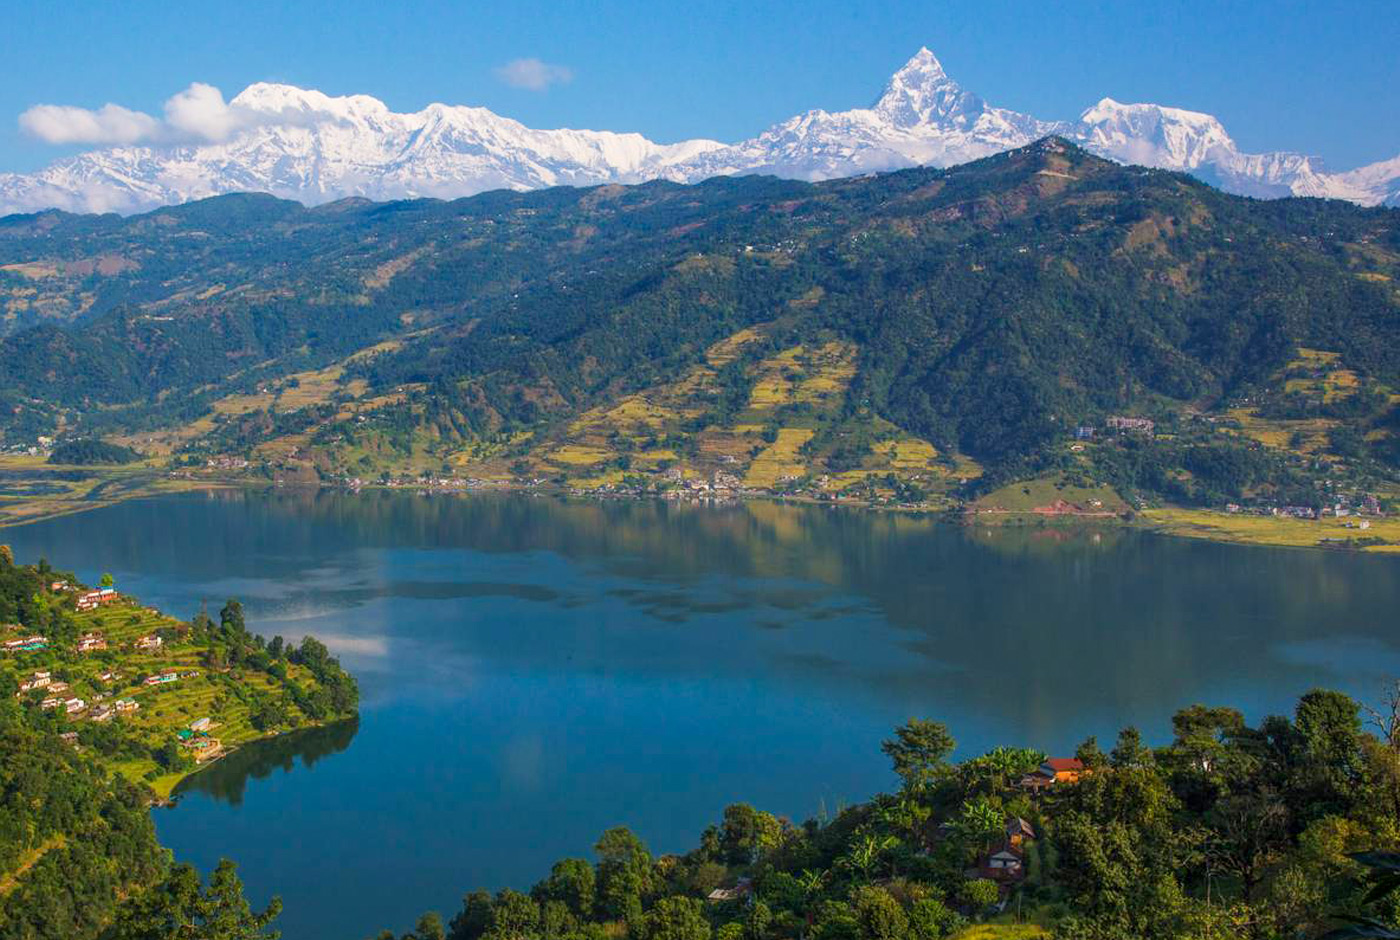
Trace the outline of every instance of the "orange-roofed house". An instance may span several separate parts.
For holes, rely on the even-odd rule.
[[[1043,762],[1038,770],[1039,774],[1051,780],[1055,783],[1077,783],[1088,771],[1082,761],[1077,758],[1056,758],[1052,757]]]

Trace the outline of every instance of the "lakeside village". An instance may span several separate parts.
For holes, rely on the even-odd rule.
[[[142,706],[135,696],[142,691],[162,688],[179,681],[200,677],[200,671],[164,668],[148,675],[136,675],[130,679],[114,669],[107,669],[97,675],[90,701],[73,694],[70,684],[55,677],[52,670],[35,670],[20,681],[15,697],[20,698],[35,692],[43,694],[38,706],[44,710],[60,710],[72,721],[109,722],[118,717],[138,712]],[[209,717],[201,717],[176,732],[176,739],[198,765],[224,755],[224,748],[219,739],[210,734],[216,725]],[[109,586],[82,591],[64,580],[49,583],[51,593],[71,595],[76,613],[84,613],[132,602]],[[0,626],[0,631],[21,634],[0,643],[4,653],[17,656],[49,649],[50,641],[47,636],[27,634],[19,623]],[[109,650],[108,636],[91,630],[80,635],[72,649],[80,655]],[[157,633],[147,633],[131,639],[126,646],[131,652],[152,655],[160,654],[165,639]],[[79,734],[75,731],[61,733],[62,739],[77,747]],[[159,611],[146,607],[145,614],[159,616]],[[123,690],[137,690],[123,696]]]
[[[680,466],[671,461],[586,481],[571,481],[562,475],[540,476],[540,467],[520,459],[507,477],[448,474],[382,474],[373,479],[342,474],[335,482],[354,493],[365,488],[408,489],[423,495],[490,490],[537,490],[583,497],[650,497],[696,503],[729,503],[738,500],[780,497],[823,503],[845,503],[918,511],[950,510],[959,507],[948,488],[970,482],[966,475],[947,479],[936,471],[896,472],[891,469],[865,469],[841,474],[794,466],[795,471],[759,484],[752,480],[735,454],[716,454],[707,466]],[[1308,474],[1314,491],[1309,497],[1294,489],[1290,501],[1266,489],[1249,499],[1213,504],[1208,509],[1223,513],[1300,520],[1344,519],[1343,528],[1365,531],[1391,508],[1382,495],[1341,479],[1328,462],[1313,458]],[[1198,443],[1223,433],[1249,444],[1235,416],[1188,413],[1163,430],[1155,418],[1136,415],[1107,415],[1101,425],[1083,423],[1064,429],[1064,455],[1071,463],[1064,472],[1091,471],[1097,447],[1185,439]],[[1101,485],[1099,494],[1086,493],[1008,511],[987,494],[965,507],[968,511],[1056,516],[1107,517],[1150,509],[1147,500],[1131,492],[1110,507]],[[253,469],[245,458],[220,455],[204,460],[206,474],[239,476]],[[272,475],[277,486],[309,481],[300,475]],[[182,468],[170,473],[178,479],[196,479],[195,472]],[[298,447],[287,458],[306,458]]]
[[[1030,822],[1020,816],[1010,816],[1005,819],[999,843],[989,845],[979,854],[975,866],[964,871],[964,877],[970,880],[985,880],[997,885],[1000,897],[998,911],[1004,909],[1014,890],[1028,879],[1032,871],[1041,868],[1037,845],[1038,836]],[[1049,757],[1044,760],[1036,770],[1020,779],[1017,786],[1033,799],[1057,787],[1072,786],[1092,772],[1079,758]],[[705,897],[710,903],[751,902],[755,896],[751,878],[741,878],[733,886],[715,888]],[[947,838],[953,828],[952,823],[944,822],[938,830],[938,838]],[[932,854],[926,849],[921,853],[926,856]]]
[[[781,475],[766,486],[746,481],[738,457],[723,453],[716,458],[720,466],[704,469],[662,464],[646,470],[633,470],[616,479],[589,484],[569,483],[562,477],[535,476],[523,461],[505,478],[424,473],[419,475],[385,473],[374,480],[342,475],[337,484],[355,493],[366,487],[414,490],[421,495],[492,490],[539,490],[593,498],[655,497],[688,502],[730,502],[747,499],[781,497],[821,502],[858,504],[917,511],[950,509],[950,500],[930,497],[949,483],[966,484],[967,478],[940,481],[927,474],[899,474],[879,470],[861,471],[860,480],[835,486],[839,474],[806,472]],[[1252,501],[1226,502],[1208,508],[1230,514],[1307,520],[1344,519],[1343,528],[1365,531],[1390,508],[1377,493],[1364,491],[1327,475],[1315,478],[1316,495],[1303,506],[1262,495]],[[1131,415],[1108,415],[1100,426],[1081,424],[1067,430],[1066,453],[1081,460],[1091,457],[1091,447],[1111,442],[1176,437],[1176,433],[1159,434],[1158,423],[1153,418]],[[1113,516],[1120,511],[1105,506],[1101,499],[1088,497],[1078,502],[1060,500],[1027,511],[1037,515]],[[248,472],[252,464],[243,457],[219,456],[207,458],[205,471],[236,475]],[[1188,423],[1219,432],[1221,417],[1191,413]],[[1128,496],[1127,505],[1138,512],[1150,508],[1142,497]],[[190,470],[171,471],[173,477],[195,479]],[[294,481],[276,477],[278,486]]]

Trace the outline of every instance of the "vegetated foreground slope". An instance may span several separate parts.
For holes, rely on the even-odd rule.
[[[218,623],[202,614],[185,624],[115,592],[87,592],[69,573],[57,571],[42,560],[36,565],[15,565],[8,546],[0,546],[0,867],[0,939],[61,940],[254,935],[250,933],[191,932],[191,925],[224,922],[226,932],[253,920],[231,867],[221,867],[203,898],[198,877],[188,866],[174,865],[157,841],[147,807],[154,798],[167,796],[175,782],[248,740],[355,714],[359,689],[320,642],[308,636],[297,646],[251,634],[236,600],[223,607]]]
[[[0,296],[7,330],[0,359],[0,423],[10,444],[43,435],[104,436],[148,453],[196,459],[222,455],[276,472],[335,478],[400,472],[552,478],[580,485],[664,486],[686,477],[728,474],[736,487],[882,492],[899,499],[969,491],[1032,475],[1185,502],[1302,497],[1333,477],[1384,495],[1400,460],[1400,214],[1313,200],[1259,202],[1223,194],[1180,174],[1115,165],[1051,138],[971,164],[812,184],[763,178],[488,194],[454,202],[337,203],[312,209],[262,196],[221,197],[128,219],[48,213],[0,221]],[[1102,433],[1110,416],[1153,418],[1154,433]],[[1095,426],[1096,436],[1071,444],[1076,426]]]
[[[797,825],[743,803],[731,805],[686,854],[653,857],[638,837],[622,826],[605,831],[594,846],[595,860],[563,858],[530,890],[471,891],[446,926],[432,913],[399,940],[478,940],[627,937],[631,940],[918,940],[1053,937],[1063,940],[1196,940],[1203,937],[1256,938],[1322,937],[1330,922],[1367,923],[1326,937],[1394,937],[1398,888],[1393,876],[1367,878],[1400,864],[1396,851],[1400,697],[1378,718],[1379,737],[1363,729],[1363,708],[1343,694],[1317,689],[1301,697],[1292,716],[1270,716],[1252,727],[1234,708],[1193,705],[1173,715],[1170,744],[1150,748],[1135,727],[1124,729],[1107,755],[1092,736],[1070,758],[1004,746],[953,764],[954,741],[945,725],[913,718],[882,745],[903,782],[899,790]]]

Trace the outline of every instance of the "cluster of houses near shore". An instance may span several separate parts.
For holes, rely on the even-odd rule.
[[[196,763],[203,763],[221,756],[225,751],[219,739],[210,735],[214,725],[210,718],[204,717],[191,722],[189,726],[176,732],[176,737],[182,747],[191,752]]]
[[[1025,880],[1029,872],[1028,851],[1038,837],[1033,825],[1024,818],[1015,816],[1006,818],[1000,843],[977,856],[976,866],[963,872],[970,879],[986,879],[995,882],[1001,888],[1004,900],[1012,888]],[[1078,758],[1052,758],[1045,759],[1036,770],[1020,779],[1017,786],[1035,796],[1056,787],[1076,784],[1092,771]],[[750,879],[741,877],[733,886],[717,888],[708,893],[707,900],[712,903],[752,901],[754,888]],[[951,830],[951,823],[944,823],[940,831]]]
[[[140,706],[134,699],[123,698],[109,704],[102,701],[109,697],[108,693],[97,692],[94,702],[90,703],[79,697],[69,695],[70,687],[68,683],[53,677],[51,671],[34,671],[30,677],[21,681],[16,697],[38,690],[43,692],[45,696],[40,702],[40,707],[45,710],[63,709],[68,716],[84,718],[96,722],[104,722],[119,714],[130,713],[139,710]],[[104,681],[117,681],[121,678],[120,674],[108,672],[102,675]]]
[[[1264,505],[1248,506],[1232,503],[1226,505],[1226,511],[1233,514],[1257,515],[1303,519],[1342,518],[1350,520],[1343,525],[1367,530],[1370,526],[1369,517],[1379,517],[1385,515],[1379,499],[1375,494],[1361,494],[1354,497],[1344,494],[1331,496],[1323,505]]]
[[[121,598],[120,594],[110,587],[104,587],[88,591],[81,594],[76,598],[75,605],[77,611],[81,612],[94,610],[115,602]]]
[[[134,713],[140,709],[140,703],[129,697],[106,702],[111,693],[97,692],[92,703],[70,694],[70,684],[54,677],[50,670],[37,670],[19,683],[17,697],[39,690],[45,694],[39,706],[46,710],[62,709],[69,716],[103,723],[118,715]],[[74,609],[79,612],[91,611],[121,601],[123,596],[109,586],[74,594]],[[50,639],[41,635],[22,635],[2,641],[0,648],[6,652],[32,652],[50,648]],[[88,631],[78,637],[74,651],[81,653],[104,651],[110,647],[106,636],[96,631]],[[195,672],[183,673],[170,669],[145,679],[144,684],[150,686],[177,681],[181,678],[199,674]],[[163,639],[155,633],[137,638],[133,645],[137,651],[156,652],[163,647]],[[67,580],[56,580],[49,584],[50,592],[75,592],[74,586]],[[115,683],[121,680],[121,673],[106,669],[99,677],[102,682]],[[22,631],[20,624],[10,624],[8,629]]]
[[[1020,817],[1010,817],[1005,821],[1004,837],[1000,846],[983,854],[978,860],[977,868],[966,873],[971,877],[987,878],[1005,886],[1016,885],[1026,878],[1028,873],[1027,852],[1030,844],[1038,837],[1031,823]],[[1090,771],[1079,758],[1052,757],[1047,759],[1034,771],[1020,779],[1018,786],[1034,796],[1056,787],[1076,784]]]
[[[60,710],[71,719],[101,723],[140,711],[142,705],[133,697],[111,698],[116,694],[115,687],[124,677],[113,669],[105,669],[98,678],[110,691],[95,691],[92,702],[72,694],[69,683],[56,678],[51,670],[36,670],[18,683],[17,699],[37,691],[43,694],[38,706],[45,710]],[[190,752],[195,761],[202,764],[222,756],[226,751],[220,740],[209,733],[215,726],[209,717],[195,720],[175,734],[180,746]],[[50,592],[71,594],[76,612],[89,612],[125,599],[110,586],[82,592],[65,579],[49,583]],[[199,676],[201,672],[170,667],[140,679],[142,687],[154,689]],[[5,652],[31,652],[50,648],[49,638],[38,635],[22,635],[3,641],[0,646]],[[109,639],[101,632],[89,630],[78,637],[74,649],[78,654],[109,650]],[[153,633],[137,637],[128,648],[138,652],[159,653],[165,645],[161,634]],[[66,731],[60,736],[75,748],[79,746],[78,731]],[[23,633],[21,625],[11,624],[0,628]],[[148,607],[148,613],[158,613]]]

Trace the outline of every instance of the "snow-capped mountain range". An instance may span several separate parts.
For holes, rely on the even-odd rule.
[[[638,134],[563,129],[535,130],[483,108],[434,104],[416,113],[400,114],[370,96],[334,97],[284,84],[252,84],[227,105],[245,128],[216,143],[106,148],[63,159],[34,174],[0,174],[0,214],[45,209],[132,212],[228,192],[263,191],[313,204],[350,196],[386,199],[426,196],[456,197],[499,188],[523,189],[657,179],[692,182],[714,175],[760,173],[815,180],[923,165],[942,167],[964,163],[1056,133],[1113,160],[1190,172],[1230,192],[1262,197],[1309,196],[1341,198],[1365,205],[1400,205],[1400,157],[1343,173],[1326,172],[1317,159],[1294,153],[1242,154],[1215,116],[1152,104],[1122,104],[1106,97],[1072,121],[1050,121],[992,106],[951,79],[932,52],[923,48],[893,76],[873,107],[840,112],[810,111],[774,125],[756,137],[730,145],[702,139],[659,145]]]

